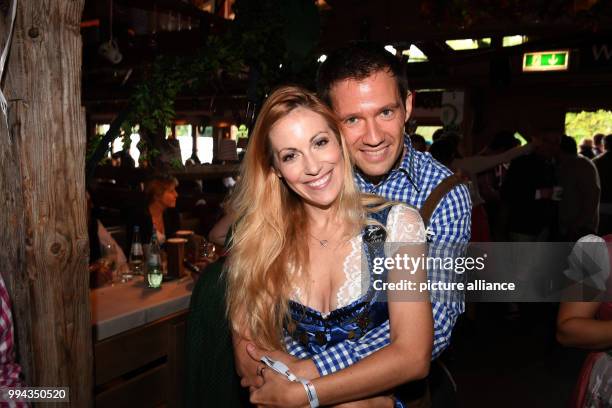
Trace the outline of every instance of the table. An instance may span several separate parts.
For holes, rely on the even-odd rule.
[[[148,289],[141,277],[126,283],[117,284],[92,290],[90,295],[92,310],[92,324],[94,343],[95,388],[94,393],[96,407],[138,406],[143,407],[163,405],[171,407],[182,407],[182,400],[185,366],[185,354],[184,350],[187,314],[193,283],[189,276],[176,281],[164,282],[161,289]]]

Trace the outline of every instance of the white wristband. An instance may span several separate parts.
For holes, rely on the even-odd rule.
[[[279,361],[274,360],[267,356],[263,356],[260,360],[269,367],[276,372],[282,375],[290,381],[295,382],[301,382],[306,392],[309,403],[311,408],[315,408],[319,407],[319,402],[315,387],[309,380],[302,378],[298,377],[290,371],[288,367],[283,363]]]
[[[267,356],[263,356],[260,360],[264,363],[269,367],[278,373],[286,377],[290,381],[294,382],[298,381],[298,377],[293,374],[285,364],[280,361],[274,360]]]
[[[319,407],[319,402],[315,387],[314,386],[309,380],[304,379],[300,378],[300,382],[301,382],[306,392],[307,397],[311,408],[315,408]]]

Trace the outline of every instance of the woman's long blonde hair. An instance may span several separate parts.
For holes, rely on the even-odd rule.
[[[288,303],[296,278],[295,273],[306,270],[309,257],[307,241],[309,234],[307,217],[302,199],[275,174],[269,134],[273,126],[296,108],[305,108],[322,116],[337,139],[342,149],[344,172],[343,188],[335,204],[338,218],[347,221],[346,235],[355,234],[366,221],[366,211],[363,198],[355,186],[351,161],[337,121],[332,111],[312,93],[296,86],[284,86],[273,92],[263,105],[250,138],[248,148],[241,167],[240,178],[226,208],[237,221],[234,225],[227,271],[227,312],[234,329],[250,334],[258,346],[267,349],[281,349],[282,328],[288,316]],[[369,198],[368,202],[380,201]]]

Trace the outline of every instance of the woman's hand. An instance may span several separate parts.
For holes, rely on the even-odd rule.
[[[305,408],[309,407],[305,389],[301,383],[292,382],[269,368],[263,368],[262,373],[264,381],[264,385],[257,389],[251,388],[250,398],[250,402],[258,407],[264,408]]]

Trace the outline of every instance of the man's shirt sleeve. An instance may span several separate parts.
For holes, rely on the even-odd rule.
[[[467,186],[459,185],[449,192],[442,200],[432,215],[430,229],[432,233],[428,251],[429,257],[435,259],[457,258],[465,255],[470,236],[471,220],[471,200]],[[439,290],[430,292],[434,323],[434,341],[432,353],[432,359],[436,358],[449,346],[452,331],[458,317],[464,310],[464,292],[453,290]],[[453,270],[440,268],[440,263],[434,262],[432,267],[428,268],[428,279],[433,282],[463,282],[463,274],[457,273]]]

